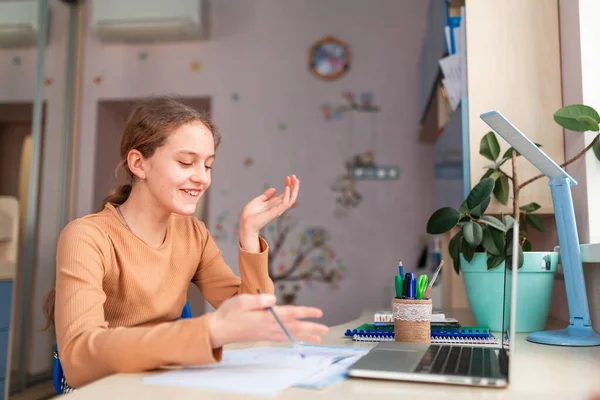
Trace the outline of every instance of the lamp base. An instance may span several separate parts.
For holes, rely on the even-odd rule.
[[[568,326],[568,327],[560,330],[538,331],[529,334],[526,339],[531,342],[543,344],[562,346],[582,347],[589,346],[600,346],[600,336],[594,331],[592,327],[580,327]]]

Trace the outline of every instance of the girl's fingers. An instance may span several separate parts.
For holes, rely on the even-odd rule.
[[[289,205],[290,201],[291,194],[291,190],[289,185],[286,185],[284,189],[283,205],[286,207]]]
[[[299,189],[300,181],[296,178],[292,186],[291,199],[290,198],[291,204],[294,204],[296,201],[298,195]]]
[[[322,342],[322,338],[320,336],[308,334],[301,334],[296,337],[297,340],[300,341],[307,343],[315,344],[319,344]]]
[[[320,318],[324,315],[321,309],[315,307],[303,306],[289,306],[279,306],[275,307],[276,311],[280,317],[284,320],[292,320],[310,318]]]
[[[304,321],[298,321],[298,322],[291,324],[289,328],[292,332],[293,335],[308,334],[312,334],[323,335],[329,333],[329,328],[325,325],[317,323]]]

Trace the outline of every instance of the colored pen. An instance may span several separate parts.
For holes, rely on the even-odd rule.
[[[396,298],[402,298],[403,296],[403,280],[402,276],[396,275],[395,278],[395,288]]]
[[[299,352],[299,351],[296,340],[294,338],[285,326],[274,310],[270,305],[268,309],[271,313],[276,321],[280,326],[289,340],[292,346],[294,351]],[[257,294],[262,294],[261,290],[257,289]],[[303,359],[305,355],[301,353],[299,353]]]
[[[407,297],[410,299],[415,299],[416,297],[416,279],[413,273],[411,271],[410,276],[411,274],[409,288],[409,292]]]
[[[401,260],[399,260],[398,265],[399,271],[399,275],[400,277],[404,277],[404,273],[403,264]]]
[[[435,272],[423,297],[426,299],[431,289],[441,270],[444,263],[444,262],[442,259],[441,261]]]
[[[403,298],[407,298],[408,296],[409,289],[410,283],[410,273],[406,273],[404,277],[403,284]]]

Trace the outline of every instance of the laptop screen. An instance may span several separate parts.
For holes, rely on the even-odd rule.
[[[504,272],[504,285],[502,329],[502,348],[507,351],[506,356],[510,355],[511,341],[514,335],[514,325],[516,321],[515,315],[516,291],[516,282],[519,259],[520,256],[522,261],[522,253],[518,245],[519,237],[519,225],[516,221],[511,229],[507,233],[507,238],[506,245],[511,247],[507,251],[507,255],[511,255],[506,260]]]

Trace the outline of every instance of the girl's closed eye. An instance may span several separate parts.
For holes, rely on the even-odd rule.
[[[185,167],[188,167],[192,165],[192,163],[186,163],[182,161],[179,161],[180,164]]]

